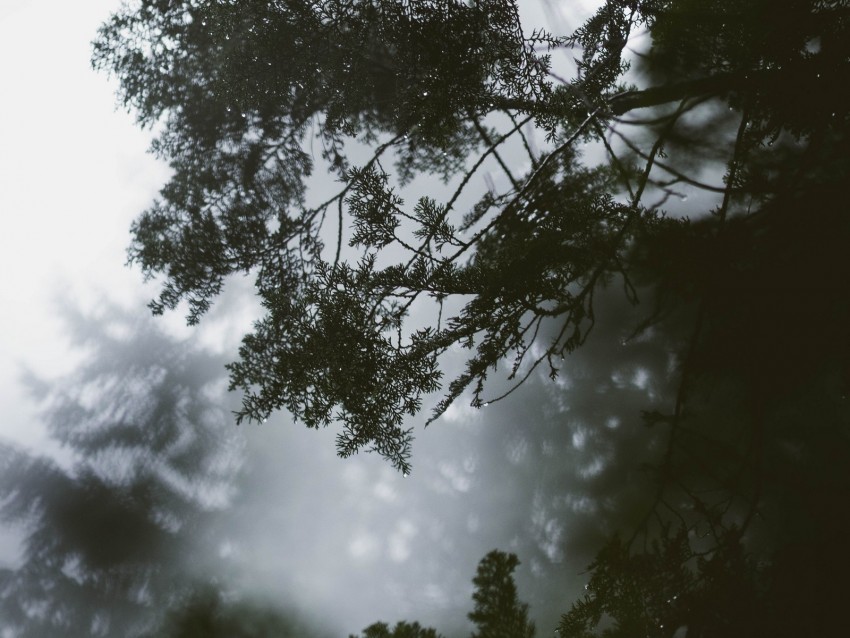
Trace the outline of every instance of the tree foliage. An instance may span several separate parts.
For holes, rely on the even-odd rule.
[[[474,608],[468,615],[477,628],[471,638],[535,638],[534,625],[527,619],[528,605],[519,601],[513,577],[513,572],[520,562],[515,555],[497,550],[493,550],[480,560],[473,582],[474,588],[473,596]],[[423,628],[416,622],[401,621],[391,630],[387,623],[377,622],[363,630],[362,638],[439,638],[439,634],[433,628]],[[353,635],[349,638],[361,638]]]
[[[440,638],[440,635],[432,628],[424,628],[420,626],[418,622],[399,621],[391,630],[387,623],[379,622],[373,624],[363,630],[362,638]],[[361,638],[359,637],[351,636],[350,638]]]
[[[847,489],[850,363],[847,179],[850,172],[850,106],[844,84],[850,70],[850,10],[839,0],[607,0],[572,34],[528,30],[514,0],[361,0],[328,2],[191,0],[141,0],[112,16],[95,41],[94,65],[118,75],[121,101],[158,132],[153,148],[174,171],[157,201],[134,222],[129,260],[163,285],[151,308],[160,313],[185,303],[190,322],[197,322],[234,273],[251,273],[265,311],[230,367],[231,387],[245,391],[239,419],[261,420],[283,408],[313,428],[339,423],[338,450],[344,456],[371,448],[407,473],[411,435],[407,422],[439,391],[431,420],[466,396],[476,408],[500,399],[540,370],[555,378],[595,326],[600,297],[617,287],[644,315],[628,336],[665,354],[675,390],[664,405],[643,412],[642,424],[665,432],[651,474],[656,483],[651,505],[632,535],[611,542],[592,564],[588,595],[565,616],[562,634],[671,635],[685,625],[690,636],[760,632],[752,623],[771,616],[774,634],[808,633],[793,617],[815,618],[825,632],[838,622],[818,600],[839,606],[836,591],[820,590],[811,565],[828,572],[848,563],[834,511]],[[335,193],[316,202],[307,187],[325,172],[339,182]],[[466,363],[454,379],[443,379],[447,359],[460,348]],[[446,183],[426,196],[413,195],[433,175]],[[817,596],[789,595],[794,581],[808,583]],[[491,557],[485,568],[510,573],[512,562]],[[573,62],[571,75],[553,63],[564,52]],[[474,187],[491,169],[500,173],[483,191]],[[488,382],[500,374],[511,384],[505,392]],[[387,625],[375,625],[376,635],[392,635]]]
[[[469,617],[478,629],[472,634],[472,638],[533,638],[535,633],[533,623],[528,620],[528,605],[519,602],[512,574],[520,562],[515,555],[493,550],[480,561],[473,582],[475,589],[473,594],[474,608]]]
[[[723,354],[745,342],[752,355],[740,365],[766,364],[771,322],[783,334],[810,312],[829,313],[829,325],[809,362],[837,359],[819,347],[836,342],[846,357],[847,299],[834,289],[848,271],[833,249],[849,234],[841,207],[847,159],[848,12],[841,2],[794,0],[778,9],[768,1],[608,0],[575,33],[528,32],[515,0],[309,2],[242,0],[140,0],[111,17],[95,40],[94,65],[117,74],[122,102],[159,133],[152,147],[174,170],[156,202],[134,222],[130,260],[164,285],[151,307],[158,313],[186,301],[190,323],[197,322],[233,273],[252,273],[265,311],[230,367],[231,385],[246,392],[239,419],[261,420],[282,407],[313,428],[340,422],[338,449],[343,457],[362,449],[376,450],[402,471],[409,471],[410,418],[429,394],[443,389],[430,418],[434,420],[468,390],[474,407],[500,398],[487,394],[486,380],[507,360],[507,379],[518,384],[539,366],[557,376],[563,357],[583,343],[594,324],[594,293],[617,280],[631,300],[657,296],[642,328],[660,325],[675,335],[682,322],[663,323],[685,307],[699,328],[677,345],[683,380],[718,343]],[[683,189],[702,191],[717,201],[691,213],[697,224],[665,215],[663,206]],[[444,193],[404,201],[405,185],[427,174],[445,179]],[[341,182],[336,193],[316,205],[307,195],[308,180],[324,170]],[[446,383],[441,363],[454,346],[470,349],[465,369]],[[504,185],[476,194],[471,185],[484,165],[504,171]],[[651,36],[633,75],[627,75],[629,39],[645,30]],[[554,74],[551,57],[564,49],[576,60],[573,78]],[[781,285],[794,286],[794,302],[783,304],[770,298]],[[604,161],[583,161],[579,144],[605,151]],[[506,148],[525,149],[523,166],[505,160]],[[534,150],[528,131],[546,136],[543,150]],[[725,169],[723,181],[705,176]]]
[[[306,638],[320,635],[294,615],[284,613],[272,606],[241,600],[229,600],[216,588],[204,587],[192,592],[181,601],[173,605],[160,623],[156,631],[148,635],[160,638]]]
[[[210,390],[221,383],[221,358],[193,350],[188,343],[181,344],[109,307],[99,317],[68,310],[65,324],[87,356],[71,374],[51,381],[32,376],[27,380],[35,398],[42,402],[44,422],[51,439],[64,447],[64,464],[45,454],[33,454],[11,444],[0,442],[0,520],[25,532],[20,564],[0,574],[0,612],[4,630],[13,636],[136,636],[152,627],[163,610],[194,587],[201,561],[216,546],[211,531],[213,517],[229,500],[240,458],[239,443],[227,426],[227,410],[209,404]],[[120,338],[125,330],[132,338]]]

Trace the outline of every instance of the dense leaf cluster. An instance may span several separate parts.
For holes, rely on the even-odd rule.
[[[117,74],[123,103],[159,132],[153,148],[175,171],[157,202],[134,223],[130,260],[164,284],[152,307],[157,313],[187,302],[190,322],[197,322],[232,273],[251,272],[266,311],[230,369],[232,386],[246,392],[241,418],[261,421],[282,407],[312,428],[340,422],[340,454],[372,448],[407,472],[410,434],[404,420],[421,409],[425,396],[444,388],[430,418],[435,419],[468,390],[476,407],[501,397],[487,397],[487,380],[506,358],[508,380],[519,384],[541,365],[554,377],[564,356],[583,343],[594,324],[594,293],[617,281],[634,302],[640,287],[657,300],[640,329],[664,325],[682,373],[682,390],[670,422],[677,425],[685,409],[690,372],[711,360],[711,353],[753,351],[759,367],[772,342],[760,331],[776,310],[763,291],[786,275],[802,289],[774,332],[786,332],[809,301],[836,317],[822,339],[846,344],[847,301],[832,284],[846,280],[847,264],[797,234],[847,238],[847,222],[838,203],[848,167],[848,101],[841,84],[848,71],[848,11],[839,1],[795,0],[777,11],[770,2],[609,0],[575,33],[554,35],[525,29],[514,0],[452,1],[361,0],[341,2],[162,0],[132,3],[104,25],[95,44],[94,65]],[[667,201],[695,191],[712,204],[692,211],[693,223],[664,215]],[[442,176],[446,193],[404,201],[404,186],[421,174]],[[318,205],[308,202],[307,185],[319,168],[340,180],[339,190]],[[441,360],[454,345],[470,349],[465,368],[454,380],[441,380]],[[470,184],[485,165],[505,173],[504,185],[475,194]],[[553,72],[551,54],[570,49],[577,71],[568,80]],[[642,30],[649,33],[633,75],[627,75],[629,43]],[[584,141],[605,154],[605,161],[589,167],[576,147]],[[763,406],[768,399],[755,368],[743,374]],[[835,373],[838,357],[819,347],[824,365]],[[505,160],[506,147],[523,153],[523,166]],[[533,148],[528,132],[545,134],[545,147]]]
[[[333,2],[189,0],[141,0],[118,13],[103,27],[95,44],[94,65],[117,74],[123,103],[159,132],[153,148],[174,168],[159,200],[134,223],[130,260],[164,283],[155,312],[187,304],[190,322],[198,321],[232,273],[252,273],[265,311],[230,368],[232,387],[246,391],[240,418],[261,420],[282,407],[313,428],[340,422],[339,452],[374,449],[406,473],[411,436],[405,421],[440,389],[432,420],[467,392],[474,407],[500,399],[540,368],[556,377],[563,357],[585,342],[595,323],[601,289],[615,284],[646,312],[630,335],[667,354],[676,389],[666,408],[644,413],[644,424],[667,432],[652,474],[657,484],[652,506],[632,538],[612,541],[592,565],[588,593],[563,619],[561,635],[793,635],[831,630],[839,621],[841,587],[822,587],[815,573],[839,574],[848,562],[834,510],[846,495],[850,380],[850,306],[846,185],[850,167],[850,100],[844,86],[850,70],[850,9],[840,0],[607,0],[575,33],[553,34],[527,29],[514,0],[341,0]],[[490,621],[492,595],[477,599],[473,617],[484,635],[531,635],[524,611],[506,585],[515,561],[490,554],[482,571],[507,597],[498,608],[516,610],[515,621]],[[325,171],[340,182],[337,191],[316,205],[308,196],[308,183]],[[443,193],[409,197],[411,181],[431,175],[444,179]],[[468,350],[463,371],[447,382],[441,377],[448,352]],[[369,636],[431,635],[419,626],[371,626]],[[488,381],[506,361],[508,390],[491,396]],[[563,78],[550,57],[565,52],[574,65],[573,76]],[[473,184],[490,169],[501,174],[479,193]],[[814,594],[792,592],[795,581]]]

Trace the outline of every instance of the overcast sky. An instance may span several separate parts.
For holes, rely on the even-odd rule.
[[[57,0],[0,0],[0,78],[3,98],[0,102],[0,207],[4,227],[0,237],[0,273],[4,305],[0,318],[0,375],[3,415],[21,414],[26,409],[13,389],[21,362],[44,371],[66,369],[71,365],[53,306],[59,294],[71,297],[86,307],[97,304],[102,294],[124,305],[152,295],[153,287],[143,287],[138,271],[123,267],[130,221],[149,203],[168,175],[166,167],[146,152],[151,132],[137,129],[131,115],[116,107],[114,82],[91,70],[90,45],[99,24],[120,5],[119,0],[87,0],[78,4]],[[531,24],[547,23],[553,14],[544,10],[544,3],[530,2],[526,10]],[[593,0],[575,0],[576,11],[584,12]],[[4,434],[31,438],[33,433],[6,429]]]
[[[562,394],[567,385],[582,385],[580,373],[560,386],[536,385],[488,414],[459,406],[427,431],[417,431],[413,475],[404,480],[374,456],[340,462],[333,454],[333,432],[288,432],[292,427],[249,431],[256,472],[245,483],[258,488],[241,499],[239,515],[221,524],[231,539],[220,547],[254,577],[254,585],[319,613],[332,609],[332,625],[340,632],[354,632],[373,620],[422,619],[444,630],[464,624],[475,565],[494,546],[521,554],[520,591],[542,624],[539,635],[546,636],[581,582],[575,575],[585,566],[584,558],[567,556],[568,536],[601,507],[592,500],[594,488],[580,482],[600,478],[617,457],[617,451],[592,433],[586,422],[569,418]],[[154,288],[142,285],[139,271],[124,267],[129,223],[150,201],[168,174],[147,152],[150,134],[135,127],[132,116],[115,108],[114,85],[90,69],[90,43],[99,24],[118,6],[117,0],[0,0],[0,217],[0,280],[2,284],[0,359],[2,435],[44,453],[61,453],[40,428],[36,410],[18,381],[23,367],[57,379],[73,370],[83,355],[71,351],[56,304],[66,302],[85,312],[112,302],[141,313]],[[654,397],[643,372],[632,362],[607,381],[634,391],[631,399],[597,414],[614,431],[634,400]],[[247,310],[201,326],[203,345],[231,348]],[[187,335],[178,315],[161,322],[174,334]],[[552,17],[538,7],[531,18],[538,25]],[[0,549],[0,562],[10,562],[10,542]],[[608,355],[589,352],[584,362]]]
[[[55,0],[0,0],[0,79],[3,97],[0,103],[0,209],[3,223],[0,235],[0,275],[2,279],[3,309],[0,313],[0,375],[4,435],[32,440],[34,436],[16,380],[22,364],[44,371],[58,372],[72,366],[54,309],[59,293],[90,306],[100,294],[124,302],[141,296],[139,274],[123,267],[129,220],[148,202],[165,173],[147,153],[148,135],[134,127],[131,116],[115,110],[114,91],[103,76],[94,75],[90,66],[90,42],[100,21],[119,3],[114,0],[89,0],[77,4]]]

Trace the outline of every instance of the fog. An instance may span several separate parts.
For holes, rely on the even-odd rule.
[[[519,555],[518,587],[542,633],[549,632],[584,584],[581,572],[606,534],[640,516],[648,483],[638,464],[653,458],[653,436],[639,421],[639,410],[653,405],[665,390],[664,356],[652,358],[643,344],[621,345],[607,325],[570,366],[558,384],[538,378],[503,402],[478,410],[459,406],[426,429],[417,423],[413,472],[405,478],[379,457],[366,454],[342,461],[334,455],[333,431],[310,431],[282,416],[261,425],[234,427],[230,413],[237,397],[226,394],[222,355],[203,346],[200,339],[168,336],[153,319],[105,303],[96,314],[81,312],[67,302],[57,311],[74,346],[84,352],[75,371],[48,380],[30,372],[24,380],[50,438],[63,446],[60,465],[37,451],[4,445],[3,480],[6,518],[31,526],[24,560],[11,562],[16,603],[27,585],[35,600],[54,599],[61,583],[71,593],[50,603],[94,616],[99,605],[115,611],[130,598],[140,614],[167,604],[180,589],[215,584],[309,618],[334,635],[345,635],[378,620],[417,619],[450,635],[466,634],[472,576],[479,558],[496,547]],[[240,295],[232,292],[208,321],[211,330]],[[104,590],[102,581],[116,578],[115,571],[128,573]],[[44,588],[43,578],[56,580],[56,586]]]
[[[625,339],[638,317],[615,281],[599,299],[599,320],[592,337],[552,382],[542,371],[506,399],[476,411],[461,400],[430,427],[414,419],[413,472],[405,478],[375,454],[336,458],[333,429],[310,432],[283,413],[260,425],[235,426],[232,415],[240,397],[228,392],[224,364],[235,357],[238,340],[255,313],[249,284],[236,280],[198,329],[185,329],[179,313],[154,320],[144,305],[155,290],[124,265],[129,223],[154,195],[167,172],[145,152],[151,133],[135,129],[131,116],[114,110],[113,85],[89,71],[89,40],[116,2],[63,3],[53,0],[22,0],[5,4],[0,14],[0,54],[4,60],[0,208],[4,221],[0,252],[4,297],[0,374],[4,415],[0,451],[0,506],[5,526],[0,533],[0,611],[9,627],[45,621],[54,613],[94,634],[119,635],[119,628],[148,629],[182,595],[204,587],[224,590],[293,615],[318,635],[348,636],[375,621],[417,620],[451,637],[468,634],[472,577],[479,559],[494,547],[515,553],[522,563],[516,575],[520,598],[528,603],[540,636],[548,636],[585,585],[584,571],[602,540],[617,529],[640,521],[652,494],[650,477],[642,468],[661,452],[656,432],[644,426],[639,415],[670,398],[674,362],[665,343],[648,334],[643,340]],[[448,363],[447,378],[460,368],[464,352]]]

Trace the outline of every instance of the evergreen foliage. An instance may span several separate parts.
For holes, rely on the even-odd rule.
[[[399,621],[391,630],[388,624],[382,622],[378,622],[371,625],[363,630],[362,638],[440,638],[440,635],[433,628],[423,628],[416,622]],[[350,638],[361,638],[354,636],[350,636]]]
[[[474,608],[469,617],[477,627],[477,631],[472,634],[472,638],[533,638],[535,634],[534,625],[528,619],[528,605],[519,602],[512,574],[520,562],[515,555],[493,550],[480,561],[473,582],[475,589],[473,594]]]
[[[430,417],[435,420],[468,389],[475,407],[500,398],[486,393],[486,379],[508,358],[508,378],[518,384],[540,365],[557,376],[561,358],[583,343],[594,323],[594,292],[617,279],[636,302],[636,284],[667,293],[665,299],[727,302],[713,293],[743,270],[747,288],[761,287],[772,270],[812,266],[798,275],[807,290],[846,275],[846,264],[828,252],[812,264],[805,243],[788,259],[761,243],[796,236],[802,225],[845,238],[848,224],[835,205],[847,167],[847,99],[841,80],[848,73],[847,9],[838,2],[795,0],[778,10],[769,2],[608,0],[572,35],[525,30],[515,0],[303,2],[192,0],[142,0],[113,15],[95,40],[94,65],[118,75],[122,102],[159,133],[153,148],[175,171],[155,204],[135,221],[129,259],[164,285],[151,307],[157,313],[187,302],[190,323],[198,322],[232,273],[252,273],[265,310],[230,369],[232,386],[246,392],[239,418],[260,421],[282,407],[313,428],[340,422],[339,454],[372,448],[407,472],[411,435],[406,421],[432,392],[444,390]],[[664,215],[663,204],[682,184],[718,194],[715,208],[694,211],[700,229]],[[474,175],[487,160],[502,165],[509,183],[465,205]],[[628,39],[644,28],[652,40],[639,65],[641,86],[625,84]],[[414,177],[432,174],[447,180],[446,194],[405,202],[401,191]],[[307,203],[306,182],[319,169],[340,179],[340,189],[321,204]],[[446,383],[440,360],[456,344],[470,350],[465,370]],[[578,66],[571,80],[553,76],[550,55],[572,48]],[[579,142],[604,145],[609,159],[593,167],[582,163]],[[525,169],[506,165],[501,152],[515,140],[526,148]],[[687,243],[711,264],[666,264]],[[530,125],[549,140],[543,151],[532,151],[525,133]],[[726,178],[718,185],[702,182],[703,171],[726,164]],[[816,200],[817,222],[791,212]],[[354,160],[355,139],[372,150],[371,158]],[[411,311],[431,305],[432,319],[411,321]],[[646,320],[650,326],[672,309],[663,305]],[[846,299],[823,302],[846,314]]]
[[[0,575],[0,616],[4,630],[13,636],[136,636],[152,627],[163,610],[193,588],[201,560],[217,545],[211,533],[213,515],[228,503],[242,453],[224,408],[209,405],[210,390],[221,382],[221,358],[199,351],[190,356],[191,345],[177,342],[109,307],[97,317],[68,310],[65,324],[87,356],[73,373],[55,380],[28,378],[34,397],[42,403],[44,421],[52,440],[64,446],[64,465],[45,454],[35,454],[5,442],[0,445],[0,521],[26,531],[20,564]],[[121,338],[123,330],[133,338]]]
[[[317,637],[318,633],[294,616],[283,613],[274,607],[238,600],[228,600],[215,588],[205,587],[192,592],[168,611],[155,633],[148,634],[157,638],[302,638]]]
[[[107,21],[95,42],[94,65],[117,74],[122,102],[159,133],[153,147],[174,169],[158,200],[134,223],[129,259],[163,286],[151,308],[159,313],[185,302],[191,324],[198,321],[232,274],[252,273],[265,312],[230,366],[231,386],[246,393],[238,418],[258,421],[283,408],[312,428],[339,423],[339,454],[375,449],[402,472],[410,471],[410,418],[439,390],[431,421],[467,395],[475,408],[500,400],[541,369],[554,378],[594,328],[600,292],[616,285],[645,318],[626,333],[666,353],[676,388],[667,408],[644,412],[643,424],[667,433],[652,472],[656,489],[651,507],[632,535],[611,542],[592,565],[588,596],[565,615],[561,635],[672,635],[685,627],[688,636],[807,633],[795,618],[808,617],[823,634],[837,626],[840,588],[819,589],[812,565],[831,573],[848,562],[843,519],[834,513],[847,491],[850,372],[850,266],[846,184],[850,173],[850,9],[841,0],[675,0],[608,0],[574,33],[528,32],[514,0],[363,0],[326,2],[189,0],[141,0]],[[339,190],[316,205],[308,196],[307,181],[322,171],[339,180]],[[443,192],[409,199],[412,181],[432,175],[445,180]],[[457,347],[468,351],[464,369],[452,380],[443,379],[445,357]],[[487,165],[502,171],[503,181],[475,194],[474,183]],[[551,57],[566,50],[576,63],[573,77],[556,76]],[[511,559],[489,555],[484,570],[510,574]],[[489,390],[500,365],[511,386],[503,393]],[[794,580],[810,584],[817,595],[788,595]],[[522,162],[506,161],[507,148],[523,153]],[[486,621],[486,604],[472,617]],[[547,141],[536,149],[532,133]]]
[[[513,572],[520,562],[515,555],[493,549],[479,562],[473,582],[475,588],[473,594],[474,609],[468,615],[477,628],[471,638],[535,638],[534,625],[527,619],[528,605],[519,601],[513,577]],[[350,638],[441,638],[434,629],[421,627],[417,622],[400,621],[391,631],[389,625],[380,621],[366,628],[361,636],[350,636]]]

